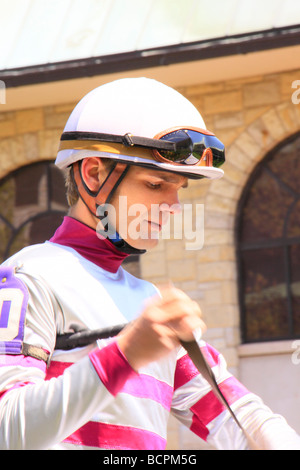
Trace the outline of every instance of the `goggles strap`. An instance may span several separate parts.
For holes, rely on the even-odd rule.
[[[206,166],[212,167],[213,165],[213,157],[212,150],[210,148],[206,148],[204,151],[200,161],[202,161],[201,162],[205,160],[206,162]]]
[[[105,217],[96,213],[99,206],[107,204],[110,200],[114,192],[125,176],[130,166],[125,163],[116,163],[111,170],[103,183],[97,193],[92,192],[87,186],[82,176],[81,169],[81,161],[74,163],[71,168],[71,176],[79,196],[91,213],[101,221]],[[143,254],[147,250],[140,250],[133,247],[121,238],[114,240],[109,238],[110,241],[118,250],[128,254]],[[103,230],[107,230],[106,226]]]
[[[77,190],[79,196],[94,216],[98,217],[97,212],[98,206],[108,203],[111,198],[114,191],[120,183],[123,178],[128,170],[128,166],[124,163],[118,163],[114,166],[101,186],[97,193],[92,192],[87,186],[83,179],[81,172],[81,162],[76,162],[72,165],[71,174],[72,178]]]
[[[73,132],[64,132],[61,136],[61,142],[66,141],[72,141],[76,140],[85,141],[91,141],[106,142],[122,144],[127,147],[135,146],[153,149],[169,151],[176,151],[176,144],[173,142],[154,139],[143,137],[135,136],[129,133],[122,135],[107,134],[92,132],[75,131]],[[69,147],[64,147],[62,144],[62,148],[67,148]]]

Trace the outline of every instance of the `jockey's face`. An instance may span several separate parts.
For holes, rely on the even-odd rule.
[[[187,178],[179,174],[147,169],[136,166],[131,166],[124,179],[115,192],[110,203],[114,206],[116,221],[116,230],[125,241],[135,248],[142,249],[148,249],[155,246],[158,242],[159,233],[162,229],[163,225],[167,223],[170,215],[181,211],[178,195],[178,191],[183,187],[187,187]]]

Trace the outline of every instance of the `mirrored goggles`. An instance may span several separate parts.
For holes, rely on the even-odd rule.
[[[88,149],[101,151],[103,148],[103,143],[121,144],[129,148],[138,147],[150,149],[154,159],[158,161],[175,165],[200,165],[210,167],[219,167],[225,162],[225,146],[212,132],[198,128],[183,128],[179,127],[170,129],[156,135],[153,139],[143,137],[135,136],[129,133],[123,135],[105,134],[93,132],[83,132],[79,131],[69,132],[64,132],[61,137],[61,141],[60,150],[69,148],[78,149]]]

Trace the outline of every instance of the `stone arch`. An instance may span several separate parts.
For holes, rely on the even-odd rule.
[[[290,102],[287,102],[270,109],[248,126],[230,145],[227,149],[226,156],[226,162],[224,166],[225,175],[222,179],[213,181],[209,188],[207,202],[209,209],[210,205],[209,195],[216,194],[233,199],[229,204],[232,213],[235,214],[238,202],[247,180],[257,164],[264,158],[266,154],[287,138],[300,131],[300,108]]]
[[[33,132],[24,133],[20,133],[12,136],[8,136],[0,139],[0,179],[22,166],[32,163],[45,160],[54,160],[56,156],[61,132],[61,129],[53,129],[49,130],[41,130]]]
[[[271,108],[246,127],[234,141],[227,147],[226,160],[224,166],[225,176],[220,180],[214,180],[208,187],[205,199],[205,209],[211,220],[221,219],[225,221],[219,231],[208,221],[205,232],[205,243],[211,246],[226,247],[230,253],[225,260],[222,272],[225,274],[220,282],[219,288],[227,293],[223,295],[223,308],[230,313],[228,328],[235,330],[236,334],[231,346],[237,347],[240,343],[239,326],[240,321],[239,308],[237,275],[238,269],[235,249],[236,243],[235,227],[240,199],[250,177],[255,168],[271,150],[294,134],[300,131],[300,107],[288,101]]]
[[[43,128],[44,120],[34,121],[35,114],[40,115],[42,111],[38,110],[23,111],[12,113],[7,113],[2,121],[0,144],[0,182],[6,187],[2,201],[7,202],[7,188],[14,188],[10,184],[11,179],[16,177],[15,171],[29,168],[33,165],[55,161],[61,130],[56,128],[48,129]],[[42,186],[38,192],[39,197],[43,197],[42,203],[32,202],[24,205],[19,202],[16,212],[10,213],[8,219],[5,214],[5,207],[1,206],[1,260],[10,254],[10,246],[13,250],[21,248],[30,240],[34,243],[30,234],[33,233],[35,237],[37,232],[46,226],[45,221],[47,216],[47,226],[51,228],[51,223],[55,227],[63,215],[64,211],[61,206],[61,201],[57,204],[51,198],[51,209],[50,200],[44,201],[45,195],[49,193],[49,177],[44,173]],[[9,212],[12,207],[9,203]]]

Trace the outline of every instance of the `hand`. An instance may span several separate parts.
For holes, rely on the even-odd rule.
[[[117,339],[119,347],[132,367],[136,370],[149,363],[160,359],[169,353],[180,344],[180,340],[188,341],[194,339],[193,335],[193,331],[200,328],[203,332],[207,328],[201,318],[201,310],[197,303],[191,299],[182,291],[174,287],[167,287],[160,290],[161,297],[157,296],[149,301],[141,316],[131,323],[118,335]]]

